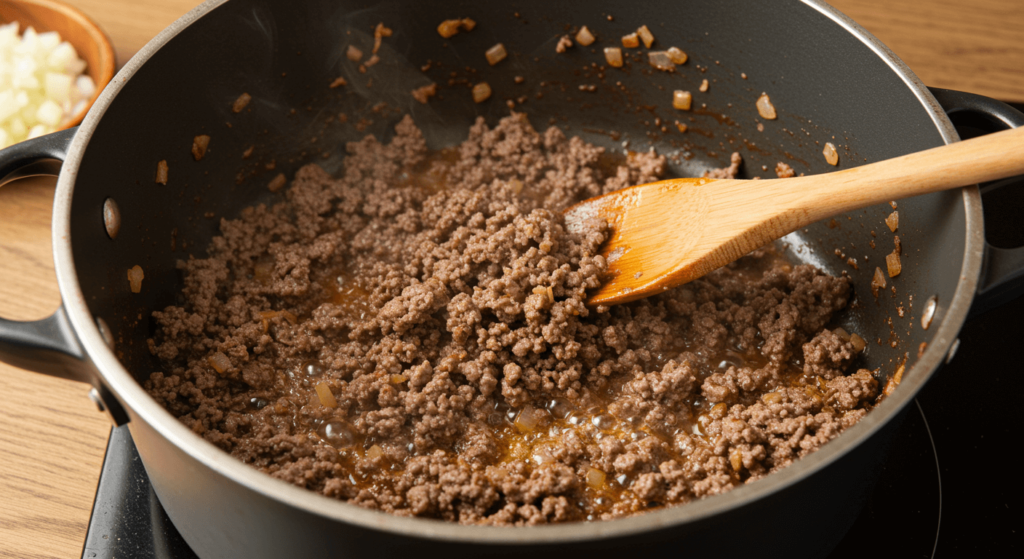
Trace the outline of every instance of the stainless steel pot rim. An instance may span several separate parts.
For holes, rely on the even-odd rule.
[[[105,343],[79,285],[70,242],[71,206],[77,171],[91,137],[103,115],[129,79],[153,54],[188,26],[228,0],[207,0],[161,32],[129,61],[95,102],[74,138],[58,180],[53,213],[54,263],[64,306],[81,343],[109,389],[129,411],[132,421],[144,421],[161,435],[211,469],[267,497],[323,517],[368,528],[433,539],[494,544],[533,544],[590,540],[623,536],[697,521],[772,495],[829,465],[874,434],[893,415],[907,405],[941,363],[963,324],[976,290],[982,262],[984,239],[980,194],[976,185],[962,190],[966,216],[966,239],[959,284],[924,354],[905,372],[900,389],[839,438],[807,457],[759,482],[741,487],[719,496],[618,520],[513,529],[496,527],[465,526],[436,520],[400,517],[366,509],[317,494],[271,477],[233,458],[187,428],[156,402],[143,389]],[[837,23],[882,58],[913,92],[928,112],[946,144],[959,140],[958,135],[937,101],[916,75],[878,39],[822,0],[801,0],[805,4]]]

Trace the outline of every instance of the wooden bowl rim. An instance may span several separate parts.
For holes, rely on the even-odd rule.
[[[99,49],[99,58],[96,70],[95,91],[85,107],[80,111],[66,124],[57,129],[64,130],[78,125],[95,102],[103,89],[113,78],[116,66],[116,58],[112,43],[109,38],[96,22],[77,8],[56,0],[4,0],[1,2],[11,5],[32,5],[41,7],[65,14],[73,21],[85,30],[89,38]],[[36,31],[42,32],[49,31],[43,28]]]

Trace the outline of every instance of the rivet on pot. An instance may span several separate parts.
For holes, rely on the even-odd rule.
[[[105,406],[99,393],[96,388],[92,388],[88,393],[89,397],[97,407],[100,412],[105,412],[106,410]]]
[[[115,239],[118,234],[121,224],[121,216],[118,205],[115,200],[111,198],[107,198],[104,202],[103,207],[103,218],[105,229],[110,239]]]
[[[937,295],[932,295],[926,302],[921,318],[921,325],[923,329],[928,330],[935,316],[937,309]]]
[[[98,317],[96,319],[97,326],[104,341],[112,351],[114,348],[114,340],[111,332],[106,322],[102,318]]]
[[[946,364],[949,364],[955,355],[959,347],[960,343],[959,337],[953,341],[951,346],[946,359]]]

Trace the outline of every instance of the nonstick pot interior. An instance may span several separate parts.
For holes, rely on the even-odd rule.
[[[160,367],[146,346],[154,331],[150,313],[175,303],[183,281],[176,261],[203,255],[222,218],[233,218],[243,207],[282,199],[266,186],[280,172],[290,177],[301,166],[314,161],[332,173],[342,169],[345,143],[372,133],[385,142],[401,115],[410,113],[435,149],[462,141],[477,116],[492,124],[509,112],[508,99],[541,131],[552,124],[616,153],[654,149],[668,157],[671,173],[691,176],[727,164],[733,150],[744,156],[742,178],[773,177],[776,162],[789,163],[798,174],[834,171],[821,154],[826,141],[838,147],[841,169],[943,144],[936,115],[891,61],[815,7],[796,2],[614,3],[363,2],[254,0],[226,2],[181,31],[136,70],[95,125],[78,168],[71,207],[70,235],[78,281],[90,311],[110,325],[119,361],[140,381]],[[883,382],[906,361],[905,378],[932,372],[913,365],[935,331],[920,328],[920,314],[930,296],[939,301],[934,323],[941,322],[959,282],[967,229],[963,195],[953,191],[898,202],[903,271],[876,298],[868,285],[876,266],[882,267],[895,242],[883,219],[894,210],[887,204],[839,216],[786,237],[789,255],[853,279],[857,300],[840,323],[870,342],[859,365],[876,371]],[[655,50],[678,45],[690,58],[673,73],[659,72],[646,63],[646,49],[626,50],[629,61],[624,69],[606,68],[602,50],[645,23],[656,37]],[[362,72],[344,54],[351,43],[370,55],[374,26],[381,21],[395,32],[383,40],[378,63]],[[595,44],[555,53],[557,39],[585,24],[599,37]],[[477,27],[445,40],[435,30],[442,19],[471,16]],[[103,226],[102,206],[111,197],[120,205],[121,234],[110,240]],[[768,93],[780,116],[771,122],[758,117],[754,102],[763,91]],[[672,92],[678,88],[694,93],[694,110],[686,112],[671,108]],[[137,264],[146,272],[141,293],[131,294],[125,272]],[[434,82],[439,94],[424,106],[413,99],[410,90]],[[202,133],[211,137],[205,157],[195,162],[190,152],[193,138]],[[501,41],[510,57],[491,68],[483,52]],[[485,103],[473,103],[469,87],[483,80],[495,94]],[[155,183],[156,164],[164,159],[170,168],[167,185]],[[241,113],[232,112],[232,103],[244,92],[253,98]],[[710,83],[706,94],[697,90],[704,78]],[[340,76],[348,85],[328,87]]]

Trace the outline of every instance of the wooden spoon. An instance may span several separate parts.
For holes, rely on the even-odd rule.
[[[1024,128],[1003,131],[871,164],[822,175],[753,181],[682,178],[635,186],[582,202],[564,211],[569,231],[578,230],[586,219],[603,217],[612,227],[601,253],[607,259],[612,276],[588,299],[588,305],[612,305],[646,297],[700,277],[788,233],[833,215],[888,201],[1024,174]]]

